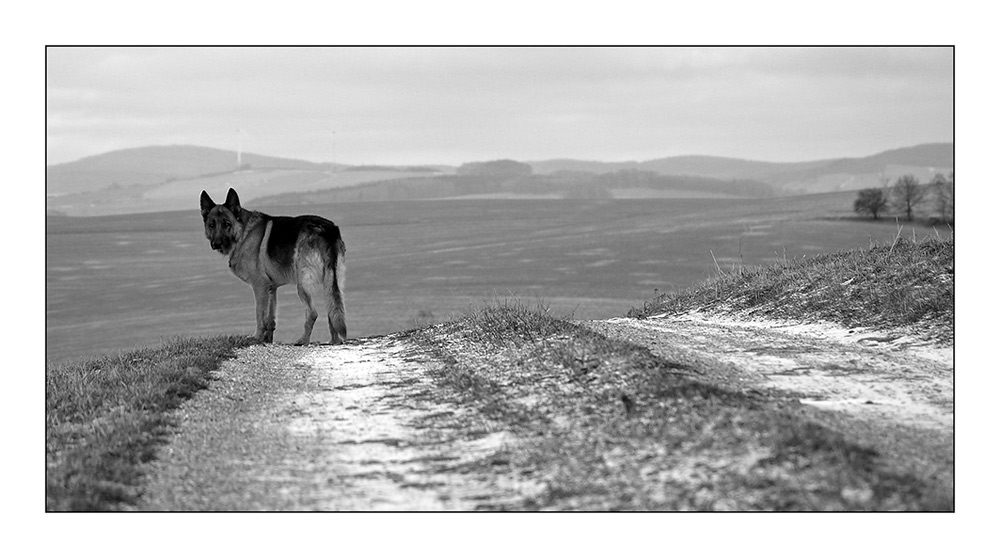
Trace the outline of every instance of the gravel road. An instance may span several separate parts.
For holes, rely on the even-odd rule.
[[[417,348],[395,335],[338,346],[255,346],[242,350],[237,358],[224,364],[211,388],[185,405],[179,413],[177,432],[150,471],[151,482],[139,509],[150,510],[464,510],[487,509],[516,500],[541,488],[522,482],[484,474],[469,465],[498,451],[509,439],[504,431],[470,437],[467,430],[448,426],[464,420],[465,408],[436,402],[428,370],[436,365]]]
[[[919,339],[913,332],[887,332],[844,328],[836,325],[755,319],[749,320],[697,313],[640,320],[623,318],[583,323],[592,330],[648,347],[658,356],[690,363],[707,373],[713,382],[739,389],[773,389],[789,394],[815,410],[814,419],[844,434],[849,439],[876,449],[894,470],[915,475],[938,487],[942,495],[952,494],[954,479],[954,348]]]
[[[814,324],[761,320],[743,320],[694,313],[679,317],[640,320],[623,318],[584,324],[604,334],[621,338],[659,350],[682,350],[706,360],[721,362],[736,373],[728,379],[802,394],[800,402],[824,409],[843,412],[871,422],[889,423],[947,432],[953,431],[953,351],[907,335],[845,329],[831,324]]]
[[[217,372],[217,380],[178,410],[175,434],[150,466],[147,491],[137,510],[470,510],[504,508],[533,497],[546,489],[543,480],[505,477],[482,465],[500,451],[518,447],[514,435],[489,424],[476,412],[438,396],[431,372],[441,365],[403,334],[354,341],[342,346],[254,346],[243,350]],[[953,360],[951,348],[926,345],[911,337],[817,325],[738,320],[694,314],[678,318],[584,322],[585,327],[650,348],[657,355],[693,365],[717,384],[744,389],[765,388],[788,393],[814,409],[818,420],[874,448],[902,472],[915,474],[950,495],[953,484]]]

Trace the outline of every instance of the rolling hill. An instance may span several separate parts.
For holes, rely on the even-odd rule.
[[[241,169],[236,169],[236,152],[188,145],[156,146],[120,150],[46,167],[46,214],[95,215],[188,209],[202,189],[223,194],[228,187],[238,188],[244,201],[260,200],[279,205],[302,203],[477,197],[622,198],[703,197],[753,197],[845,191],[878,186],[903,174],[912,174],[925,183],[936,173],[954,170],[953,143],[936,143],[891,150],[865,157],[832,159],[790,163],[778,163],[709,156],[678,156],[638,162],[608,162],[559,159],[519,163],[511,161],[515,167],[531,170],[525,175],[505,177],[468,175],[457,171],[476,168],[480,163],[463,165],[461,169],[437,165],[401,167],[387,166],[338,166],[335,173],[329,164],[243,153]]]
[[[46,194],[55,195],[77,193],[115,187],[157,184],[190,177],[231,172],[235,170],[237,157],[234,151],[186,145],[153,146],[119,150],[85,158],[72,162],[46,166]],[[241,160],[244,168],[290,169],[312,171],[330,170],[328,165],[298,160],[244,153]]]
[[[611,163],[560,159],[530,162],[535,173],[550,174],[562,171],[575,171],[595,173],[604,173],[627,169],[647,170],[666,175],[685,175],[721,179],[746,179],[765,182],[786,193],[815,193],[880,186],[883,178],[893,179],[904,174],[913,174],[923,181],[927,181],[937,172],[946,172],[954,168],[954,143],[933,143],[891,150],[865,157],[832,159],[790,163],[774,163],[713,156],[678,156],[639,162],[625,162]]]
[[[46,168],[46,214],[75,216],[137,213],[196,208],[198,196],[203,189],[222,197],[230,186],[236,188],[245,202],[259,197],[319,189],[340,188],[368,182],[407,177],[432,175],[451,169],[437,166],[336,166],[338,172],[331,172],[331,165],[243,152],[241,169],[236,169],[237,152],[189,145],[172,145],[119,150]]]

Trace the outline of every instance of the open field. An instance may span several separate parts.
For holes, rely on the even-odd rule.
[[[65,194],[47,192],[46,209],[63,215],[80,216],[157,212],[188,209],[191,199],[197,198],[203,189],[215,195],[224,194],[231,186],[239,191],[244,202],[252,202],[255,198],[316,190],[343,188],[374,181],[433,175],[432,171],[378,170],[347,170],[334,173],[322,169],[261,168],[232,172],[223,172],[170,180],[155,184],[107,187],[98,190]]]
[[[511,293],[527,300],[542,298],[557,315],[589,320],[619,316],[659,292],[687,288],[719,273],[717,269],[806,256],[869,245],[871,240],[891,240],[898,231],[891,218],[876,222],[855,219],[850,209],[855,193],[844,193],[760,200],[692,199],[638,200],[473,200],[367,203],[304,207],[249,207],[275,214],[315,213],[333,219],[342,229],[348,251],[346,300],[349,338],[388,333],[461,315],[473,304]],[[255,329],[251,289],[231,275],[223,258],[208,248],[194,198],[189,211],[86,218],[48,218],[46,236],[46,359],[54,363],[159,343],[173,336],[250,333]],[[303,310],[293,287],[279,289],[277,342],[289,343],[301,333]],[[906,225],[904,236],[934,234],[931,228]],[[328,333],[317,328],[313,340],[326,341]]]

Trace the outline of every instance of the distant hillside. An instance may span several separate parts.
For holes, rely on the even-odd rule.
[[[454,170],[450,167],[426,165],[397,167],[383,165],[337,166],[337,172],[331,172],[330,165],[243,152],[241,170],[236,169],[236,152],[205,147],[174,145],[119,150],[67,163],[49,166],[46,170],[46,214],[76,216],[150,212],[195,208],[201,189],[223,198],[229,187],[236,188],[244,201],[283,193],[350,186],[362,183],[403,177],[434,175]]]
[[[498,174],[490,173],[400,178],[373,182],[350,187],[286,194],[260,198],[257,202],[266,205],[302,205],[367,201],[384,201],[461,198],[530,198],[587,199],[689,197],[767,197],[774,194],[773,187],[761,182],[748,180],[720,180],[702,177],[680,176],[666,176],[647,171],[623,170],[599,175],[581,172],[558,172],[550,175]]]
[[[232,171],[236,170],[237,155],[235,151],[184,145],[154,146],[120,150],[85,158],[72,162],[46,166],[46,192],[50,195],[55,195],[93,191],[111,187],[159,184],[167,181]],[[312,170],[328,170],[330,166],[300,160],[271,157],[244,152],[241,158],[244,168],[262,168]]]
[[[686,175],[722,179],[747,179],[765,182],[786,193],[813,193],[878,186],[884,177],[892,180],[903,174],[913,174],[923,181],[929,180],[935,172],[943,172],[954,168],[954,143],[935,143],[891,150],[865,157],[833,159],[791,163],[775,163],[709,156],[678,156],[639,162],[627,162],[609,163],[563,159],[531,162],[534,171],[539,174],[550,174],[562,171],[581,171],[595,173],[604,173],[627,169],[645,170],[667,175]]]
[[[369,182],[408,177],[433,176],[440,172],[430,168],[411,168],[407,170],[397,170],[390,167],[355,167],[351,170],[326,171],[255,167],[247,170],[208,174],[153,184],[106,188],[94,191],[46,197],[47,214],[79,216],[138,213],[187,209],[197,209],[201,191],[205,190],[218,200],[223,200],[229,188],[235,188],[244,203],[255,204],[258,198],[283,194],[321,189],[338,189]]]
[[[640,162],[636,161],[610,163],[565,159],[531,162],[533,168],[537,174],[550,174],[563,171],[595,173],[599,174],[623,170],[644,170],[670,175],[684,175],[723,179],[743,178],[756,179],[772,175],[791,166],[805,168],[818,166],[826,162],[796,163],[773,163],[712,156],[677,156]]]
[[[238,189],[243,200],[277,204],[475,197],[618,198],[697,197],[749,197],[846,191],[879,186],[904,174],[914,174],[921,182],[929,182],[935,173],[953,171],[953,143],[938,143],[891,150],[866,157],[833,159],[791,163],[776,163],[707,156],[672,157],[640,162],[604,162],[563,159],[527,163],[508,160],[467,163],[457,168],[439,165],[387,166],[383,165],[339,166],[334,173],[328,164],[243,153],[243,168],[237,171],[235,151],[183,145],[146,147],[116,151],[46,168],[46,214],[93,215],[188,209],[203,188],[221,197],[230,186]]]

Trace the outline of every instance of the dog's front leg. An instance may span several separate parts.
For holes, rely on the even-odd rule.
[[[255,299],[256,321],[256,327],[255,337],[259,343],[269,343],[273,341],[274,319],[274,309],[275,305],[274,298],[275,293],[273,288],[265,284],[254,284],[253,287]]]
[[[268,294],[267,309],[265,317],[265,331],[266,343],[273,343],[273,334],[276,327],[276,294],[277,286],[270,286],[268,289]]]

